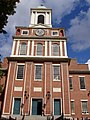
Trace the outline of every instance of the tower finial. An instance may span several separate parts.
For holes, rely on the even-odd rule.
[[[40,5],[43,6],[43,4]]]

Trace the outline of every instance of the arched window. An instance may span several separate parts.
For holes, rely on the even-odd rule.
[[[42,51],[43,45],[40,43],[38,43],[37,46],[37,55],[42,55]]]
[[[20,55],[26,55],[26,43],[21,43],[20,46]]]
[[[44,16],[43,15],[39,15],[38,18],[38,25],[40,23],[44,24]]]
[[[57,44],[53,44],[52,47],[52,55],[55,56],[59,56],[59,45]]]

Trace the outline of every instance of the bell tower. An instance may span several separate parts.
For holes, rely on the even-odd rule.
[[[29,27],[40,27],[44,28],[49,27],[51,28],[52,27],[51,20],[51,11],[52,13],[51,9],[46,8],[45,6],[41,5],[41,6],[36,7],[38,8],[32,8],[31,11],[31,19]]]

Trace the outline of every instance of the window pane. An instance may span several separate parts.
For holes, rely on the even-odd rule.
[[[24,65],[18,65],[17,78],[18,79],[23,79],[24,67]]]
[[[73,77],[69,77],[69,83],[70,89],[73,89],[72,78]]]
[[[84,77],[80,77],[80,89],[85,89],[85,81]]]
[[[75,111],[74,105],[74,101],[71,101],[71,112],[74,113]]]
[[[37,44],[37,55],[42,55],[42,44]]]
[[[82,112],[88,112],[88,110],[87,107],[88,109],[87,102],[88,101],[82,101]]]
[[[56,80],[60,80],[60,66],[53,66],[54,72],[53,70],[54,74],[54,79]]]
[[[26,43],[22,43],[20,46],[20,55],[26,55]]]
[[[42,66],[43,65],[36,65],[35,68],[35,79],[41,79],[42,75],[41,76],[42,72],[41,74]]]
[[[59,56],[59,45],[57,44],[53,44],[52,49],[52,55],[55,56]]]

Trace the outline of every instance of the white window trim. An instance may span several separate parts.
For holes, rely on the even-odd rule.
[[[17,79],[18,67],[18,65],[24,65],[24,70],[25,68],[25,63],[17,63],[16,74],[16,80],[19,81],[23,81],[24,77],[23,79]],[[24,72],[23,70],[23,74],[24,76]]]
[[[51,56],[57,56],[55,57],[60,56],[60,46],[59,44],[55,43],[56,44],[59,46],[59,50],[58,53],[59,55],[53,55],[54,51],[53,53],[53,45],[55,44],[52,44],[51,47]]]
[[[41,65],[43,68],[43,64],[35,64],[34,67],[34,81],[42,81],[42,67],[41,70],[41,79],[35,79],[35,78],[36,66]]]
[[[12,112],[12,116],[13,114],[14,102],[15,98],[21,98],[21,105],[22,103],[22,97],[13,97],[12,109],[11,114]],[[20,109],[20,114],[18,115],[21,115],[21,106]]]
[[[63,111],[62,110],[62,106],[63,108],[62,103],[62,98],[56,97],[54,98],[53,99],[53,115],[55,116],[57,115],[54,115],[54,101],[55,99],[59,99],[61,102],[61,115]]]
[[[74,112],[71,111],[71,115],[72,113],[74,116],[75,112],[75,100],[71,99],[71,102],[74,102]]]
[[[81,99],[81,109],[82,115],[88,115],[89,114],[88,109],[88,100],[86,99]],[[86,113],[83,113],[82,110],[82,102],[87,102],[87,109]]]
[[[85,89],[81,89],[80,86],[80,77],[84,77],[85,79],[85,76],[79,76],[79,87],[80,91],[86,91],[86,83],[84,78],[85,85]]]
[[[38,100],[36,99],[42,99],[42,105],[44,102],[44,98],[42,97],[31,97],[31,104],[30,111],[30,115],[32,115],[32,100],[34,99]]]
[[[36,56],[43,56],[43,44],[41,43],[37,43],[36,46]],[[37,45],[40,44],[42,45],[42,55],[38,55],[37,52]]]
[[[29,35],[29,30],[22,30],[21,33],[21,35]],[[23,34],[23,31],[27,31],[27,34]]]
[[[51,36],[59,36],[59,31],[57,30],[52,30],[51,32]],[[55,35],[53,35],[53,32],[57,32],[57,34]]]
[[[58,82],[62,80],[60,79],[56,80],[55,78],[54,80],[54,66],[59,66],[60,67],[60,64],[53,64],[52,67],[53,78],[53,82],[54,81]],[[60,73],[60,68],[59,70]]]
[[[26,54],[25,55],[21,55],[20,53],[21,49],[21,44],[23,43],[20,43],[19,46],[19,55],[22,56],[26,56],[27,54],[27,49],[28,45],[26,43]]]

